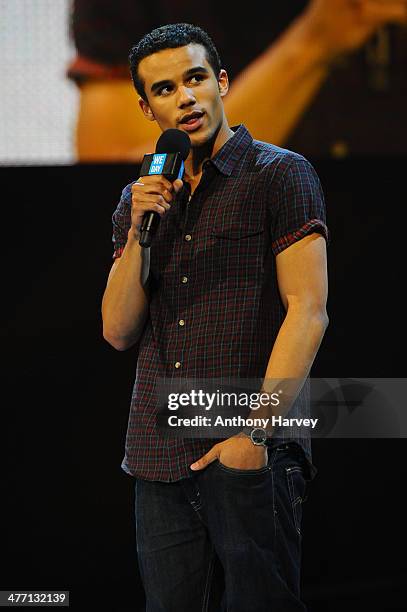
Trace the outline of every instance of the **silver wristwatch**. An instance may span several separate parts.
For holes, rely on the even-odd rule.
[[[248,436],[251,440],[254,445],[259,446],[266,446],[267,434],[266,430],[262,428],[258,427],[246,427],[242,429],[242,433]]]

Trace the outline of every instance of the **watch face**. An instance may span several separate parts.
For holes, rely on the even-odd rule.
[[[255,444],[262,444],[266,441],[267,437],[266,431],[261,428],[257,428],[252,430],[251,434],[252,440]]]

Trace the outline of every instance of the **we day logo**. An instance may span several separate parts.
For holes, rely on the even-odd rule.
[[[154,154],[152,162],[150,167],[149,174],[162,174],[163,172],[163,168],[166,158],[167,154]]]

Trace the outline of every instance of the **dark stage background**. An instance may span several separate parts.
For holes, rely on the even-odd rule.
[[[2,589],[70,589],[73,610],[142,610],[143,595],[137,569],[133,515],[133,479],[123,473],[120,467],[138,348],[120,354],[102,340],[100,304],[111,262],[111,215],[126,184],[137,177],[137,168],[131,165],[79,166],[0,168],[3,197],[2,335],[3,357],[3,446],[7,458],[2,464]],[[404,265],[406,214],[406,156],[388,157],[351,157],[345,160],[312,159],[325,189],[332,242],[329,248],[330,295],[328,305],[330,324],[313,369],[314,377],[401,377],[405,376],[404,297]],[[314,440],[314,462],[320,471],[304,506],[303,569],[303,595],[311,612],[358,612],[362,609],[388,611],[405,609],[405,528],[405,509],[402,496],[406,481],[405,440]]]

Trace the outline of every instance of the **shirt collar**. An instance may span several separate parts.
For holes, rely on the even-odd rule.
[[[215,155],[208,161],[214,165],[218,171],[226,176],[230,176],[237,163],[253,141],[253,138],[245,126],[241,124],[242,125],[230,127],[236,133],[229,139],[226,142]]]

